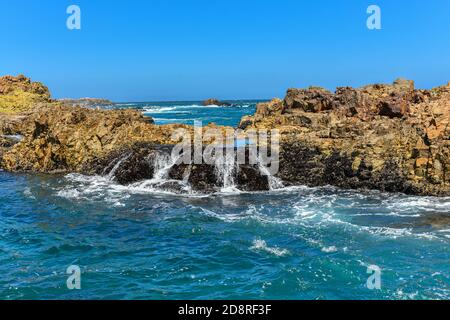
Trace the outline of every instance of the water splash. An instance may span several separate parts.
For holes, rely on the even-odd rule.
[[[115,175],[117,171],[120,167],[123,162],[127,160],[131,157],[131,153],[128,154],[124,156],[125,157],[120,158],[111,170],[107,176],[109,180],[114,180],[115,176]],[[108,167],[110,167],[109,165]]]
[[[261,159],[258,158],[258,167],[260,171],[263,175],[267,176],[269,185],[269,190],[271,191],[283,188],[284,186],[282,180],[272,175],[265,165],[262,163]]]
[[[170,170],[176,165],[180,157],[164,153],[157,153],[153,161],[154,175],[152,179],[141,181],[133,184],[128,188],[138,191],[162,192],[192,194],[193,192],[191,187],[188,182],[189,175],[182,180],[174,180],[169,177]]]
[[[235,176],[237,172],[236,155],[234,152],[225,152],[225,155],[221,155],[216,158],[215,165],[215,171],[218,181],[222,182],[221,192],[235,192],[240,191],[236,185]]]

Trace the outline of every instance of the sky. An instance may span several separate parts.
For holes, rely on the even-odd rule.
[[[102,97],[118,102],[131,101],[198,100],[214,97],[221,99],[264,99],[284,96],[287,89],[293,87],[321,86],[333,90],[338,86],[359,86],[371,83],[390,83],[397,77],[414,79],[418,88],[429,88],[450,82],[450,1],[446,0],[314,0],[222,0],[22,0],[0,0],[0,75],[21,73],[47,85],[55,98]],[[381,10],[381,30],[369,30],[366,25],[368,5],[377,4]],[[65,23],[69,16],[66,12],[68,5],[78,5],[81,10],[81,30],[69,30]]]

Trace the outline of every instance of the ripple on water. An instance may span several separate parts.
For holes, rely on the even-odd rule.
[[[0,197],[3,201],[0,210],[0,246],[2,254],[0,260],[0,298],[77,298],[74,294],[64,289],[67,266],[79,263],[85,275],[83,290],[78,298],[97,298],[113,296],[117,298],[222,298],[313,299],[318,298],[365,299],[450,299],[448,265],[450,257],[450,227],[443,222],[450,211],[450,199],[386,194],[379,192],[364,192],[344,191],[329,187],[321,188],[292,187],[269,192],[201,195],[157,193],[152,190],[121,186],[105,178],[70,175],[63,177],[35,177],[0,173]],[[375,292],[366,289],[367,266],[375,264],[383,270],[383,291]]]

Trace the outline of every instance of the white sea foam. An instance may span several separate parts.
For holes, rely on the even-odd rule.
[[[388,237],[394,239],[405,237],[410,237],[421,238],[425,239],[432,240],[438,239],[437,236],[429,232],[421,233],[414,232],[412,228],[400,228],[382,227],[366,226],[354,224],[348,221],[344,221],[340,219],[334,215],[329,215],[325,221],[329,223],[341,224],[354,229],[361,232],[369,233],[374,236],[379,236]]]
[[[329,247],[324,247],[320,250],[323,252],[328,253],[333,253],[338,251],[338,250],[335,246],[331,246]]]
[[[401,197],[395,196],[384,202],[386,208],[391,209],[395,211],[402,211],[400,212],[415,210],[419,209],[422,211],[450,211],[450,197],[443,197],[439,198],[431,197]]]
[[[79,191],[75,189],[64,189],[57,192],[57,196],[64,198],[71,199],[79,199],[81,195]]]
[[[247,210],[242,210],[237,213],[220,213],[200,207],[202,213],[229,223],[235,223],[242,220],[250,219],[263,224],[275,224],[297,226],[310,229],[312,233],[321,228],[333,228],[334,233],[336,227],[343,228],[342,233],[352,230],[362,234],[369,234],[374,237],[380,237],[393,239],[406,238],[418,238],[432,240],[448,241],[450,229],[439,230],[427,232],[419,232],[413,228],[394,228],[386,226],[371,226],[369,222],[365,225],[354,221],[354,217],[365,216],[370,220],[370,216],[391,216],[399,219],[408,218],[419,218],[423,207],[436,211],[445,211],[449,204],[446,199],[428,197],[423,199],[419,197],[392,195],[395,200],[388,199],[378,193],[369,193],[361,194],[355,191],[344,192],[330,188],[310,188],[302,186],[296,187],[286,187],[265,193],[275,205],[280,201],[276,215],[262,204],[249,204]],[[125,206],[124,200],[134,194],[168,195],[191,198],[220,196],[223,201],[229,197],[230,201],[243,192],[238,189],[231,183],[224,187],[217,194],[203,194],[192,191],[186,180],[182,181],[168,179],[167,173],[173,163],[173,159],[161,158],[160,164],[156,164],[157,172],[154,179],[147,180],[126,186],[120,185],[104,177],[75,174],[66,175],[65,179],[70,183],[63,188],[56,190],[58,196],[70,199],[81,199],[91,201],[105,201],[115,206]],[[326,252],[333,252],[336,247],[330,244],[324,244],[313,237],[309,237],[311,241],[319,241],[314,245]],[[362,211],[372,206],[380,207],[388,212],[362,213],[351,213],[355,208]],[[298,195],[298,200],[290,203],[283,203],[283,197],[289,194]],[[396,200],[401,204],[390,212],[384,206],[388,203],[393,205]],[[166,188],[167,183],[179,184],[177,190]],[[371,197],[375,199],[380,198],[378,202],[368,203],[364,200]],[[416,205],[420,205],[421,209],[417,209]]]
[[[255,239],[252,244],[253,244],[250,248],[251,250],[258,251],[263,251],[274,255],[280,257],[285,256],[290,254],[289,250],[280,248],[278,247],[269,247],[266,242],[265,240],[259,239]]]
[[[35,199],[35,198],[32,193],[30,188],[28,187],[26,187],[23,192],[24,195],[29,198],[34,199]]]
[[[242,214],[228,214],[230,213],[224,214],[219,214],[211,210],[210,210],[200,207],[199,209],[207,216],[215,218],[225,222],[234,222],[242,220],[249,216],[250,215]]]
[[[149,107],[144,107],[142,110],[147,113],[164,113],[176,110],[178,108],[176,107],[163,107],[151,106],[147,106]]]

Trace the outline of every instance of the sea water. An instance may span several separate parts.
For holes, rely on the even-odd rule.
[[[450,299],[450,225],[436,223],[438,217],[450,214],[450,198],[419,197],[370,191],[348,191],[330,187],[319,188],[295,187],[286,188],[279,184],[268,192],[246,193],[230,187],[212,195],[194,193],[174,194],[157,188],[152,180],[128,186],[120,186],[110,177],[90,177],[74,174],[56,176],[0,173],[0,299]],[[157,123],[190,123],[194,119],[225,125],[236,126],[241,116],[255,112],[255,102],[241,102],[231,107],[203,107],[198,103],[123,104],[118,107],[136,107],[155,118]],[[81,268],[81,290],[68,290],[66,269],[73,264]],[[381,270],[379,290],[367,284],[373,273],[373,265]]]

